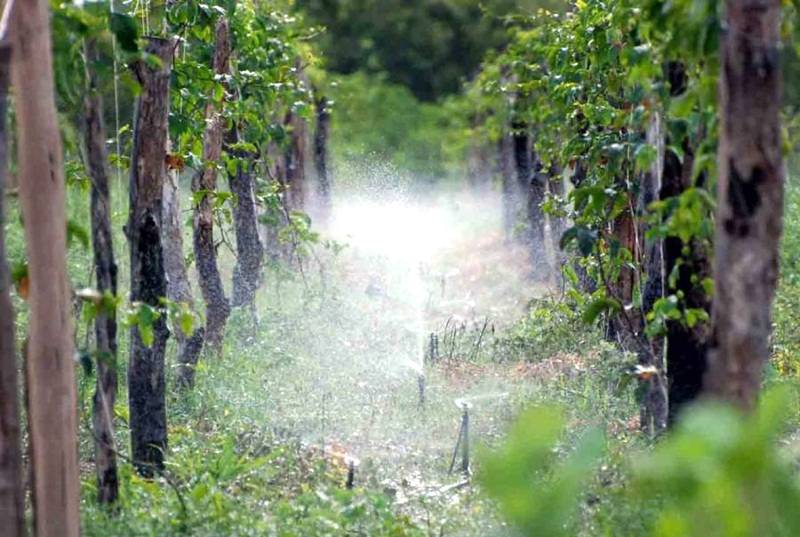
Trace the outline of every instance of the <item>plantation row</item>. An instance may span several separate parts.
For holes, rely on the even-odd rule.
[[[3,417],[2,504],[0,526],[6,536],[25,534],[14,317],[8,283],[12,278],[27,314],[26,379],[33,485],[34,524],[38,535],[77,535],[79,531],[75,369],[65,366],[78,351],[87,370],[97,369],[92,421],[98,501],[112,504],[119,498],[118,452],[114,428],[120,359],[118,339],[119,323],[130,330],[127,381],[131,452],[124,456],[145,478],[163,474],[168,443],[165,356],[168,337],[177,341],[176,386],[190,390],[199,358],[219,355],[231,307],[251,311],[255,323],[255,292],[262,284],[263,267],[271,261],[301,264],[307,244],[318,240],[303,209],[312,198],[323,215],[329,200],[327,172],[327,99],[312,85],[315,57],[306,40],[312,31],[283,4],[246,1],[142,3],[120,13],[113,2],[86,4],[6,1],[2,41],[3,111],[11,72],[12,132],[3,137],[2,170],[12,167],[11,181],[0,188],[19,193],[27,256],[13,259],[13,271],[6,270],[5,251],[2,255],[3,320],[0,403]],[[90,242],[94,255],[91,286],[73,293],[67,278],[67,239],[75,249]],[[128,218],[124,226],[130,272],[123,275],[118,268],[121,246],[113,221],[111,191],[129,194]],[[90,190],[90,223],[65,219],[65,190],[84,192]],[[223,243],[236,253],[231,297],[227,297],[216,253]],[[94,328],[76,344],[73,331],[75,307]],[[192,211],[191,245],[183,246],[185,210]],[[189,262],[198,270],[199,295],[193,292],[189,277]],[[181,188],[181,177],[191,177],[190,194]],[[127,189],[119,178],[130,169]]]
[[[793,143],[794,130],[781,129],[782,117],[793,126],[795,100],[792,92],[782,101],[782,70],[793,71],[796,60],[795,12],[790,6],[781,17],[781,2],[726,2],[608,2],[580,0],[567,15],[542,11],[520,23],[507,49],[489,59],[467,93],[473,112],[475,137],[496,140],[509,231],[518,220],[527,223],[519,235],[535,247],[539,273],[551,272],[564,276],[569,295],[589,323],[603,319],[608,337],[639,357],[634,373],[642,386],[644,426],[653,432],[660,431],[705,390],[745,407],[753,407],[761,382],[761,371],[769,356],[770,312],[776,284],[783,201],[784,153]],[[542,246],[549,240],[573,255],[548,261]],[[554,237],[545,237],[546,219]]]
[[[490,502],[468,480],[442,487],[435,471],[399,476],[391,487],[375,476],[395,471],[365,464],[366,491],[341,490],[335,462],[301,444],[278,440],[264,408],[287,413],[286,422],[314,434],[318,401],[322,435],[334,436],[327,422],[356,422],[351,438],[380,425],[399,445],[373,438],[363,446],[425,461],[434,471],[456,399],[484,380],[486,393],[471,394],[497,413],[519,411],[504,398],[529,402],[532,392],[577,394],[575,408],[592,417],[571,428],[564,415],[540,408],[524,415],[497,451],[479,456],[480,481],[510,522],[526,534],[563,535],[579,526],[590,532],[704,536],[704,518],[719,524],[719,535],[800,534],[798,481],[777,448],[787,412],[797,413],[797,400],[777,393],[758,406],[765,368],[776,361],[772,313],[780,263],[787,153],[795,148],[797,93],[782,80],[798,71],[796,6],[779,0],[693,1],[579,0],[558,10],[514,15],[510,10],[554,3],[495,1],[471,37],[456,31],[485,6],[440,0],[422,10],[397,2],[385,13],[370,2],[298,2],[342,36],[316,27],[291,0],[244,0],[62,3],[43,0],[4,0],[0,27],[0,189],[3,193],[0,233],[0,526],[4,536],[25,536],[29,512],[37,535],[78,535],[83,528],[120,532],[134,515],[144,520],[133,535],[166,531],[250,534],[423,534],[421,514],[413,521],[387,498],[414,480],[435,491],[416,498],[432,535],[430,502],[440,502],[441,519],[469,518]],[[482,347],[488,316],[460,374],[455,328],[445,364],[420,364],[397,347],[423,340],[432,302],[422,277],[398,289],[420,294],[420,303],[393,308],[380,278],[319,260],[317,222],[326,222],[332,211],[331,177],[354,148],[362,149],[354,165],[372,165],[382,144],[423,179],[455,178],[482,195],[490,177],[499,178],[506,243],[476,249],[509,263],[521,247],[532,257],[532,279],[564,289],[558,300],[541,297],[521,323]],[[628,382],[636,383],[640,435],[604,435],[600,418],[629,419]],[[469,427],[493,438],[503,426],[477,409],[458,435],[469,478]],[[460,46],[470,53],[461,68],[470,70],[491,45],[479,71],[459,95],[447,95],[461,75],[453,66]],[[629,458],[624,442],[658,440],[670,435],[646,456]],[[388,166],[370,170],[384,191],[403,176]],[[784,369],[796,373],[799,344],[781,353]],[[781,337],[793,330],[791,296],[783,307]],[[440,314],[450,316],[444,283],[458,270],[441,273]],[[420,399],[411,413],[398,400],[408,386]],[[538,368],[526,363],[568,351],[573,355]],[[691,405],[702,398],[732,403],[735,410]],[[344,83],[332,84],[318,40]],[[431,35],[413,41],[417,20],[430,21]],[[628,360],[621,380],[602,359]],[[90,421],[82,413],[86,381],[92,388]],[[513,373],[503,370],[506,354],[524,360]],[[461,234],[486,233],[485,223],[468,222]],[[307,271],[318,266],[321,291],[311,289]],[[394,252],[415,270],[421,256]],[[380,270],[408,279],[389,259]],[[367,291],[343,292],[338,285],[360,286],[367,278]],[[295,277],[284,304],[280,284]],[[334,395],[350,408],[327,408]],[[415,42],[394,52],[397,39]]]

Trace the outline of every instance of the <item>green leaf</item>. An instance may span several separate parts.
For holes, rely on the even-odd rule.
[[[709,319],[708,311],[707,313],[704,309],[696,308],[688,308],[685,312],[686,321],[687,325],[691,328],[701,322],[707,322]]]
[[[154,342],[154,331],[152,325],[142,325],[140,324],[138,329],[142,342],[146,347],[150,347]]]
[[[139,30],[137,22],[135,18],[129,15],[122,13],[112,12],[109,16],[109,22],[111,31],[115,35],[120,46],[124,51],[133,53],[138,51],[138,46]]]
[[[597,233],[582,226],[574,226],[564,232],[559,242],[560,249],[565,249],[571,241],[576,240],[577,242],[579,252],[585,257],[591,254],[597,239]]]
[[[214,90],[213,97],[214,101],[215,101],[219,102],[223,100],[225,93],[224,86],[218,83],[214,85]]]
[[[621,305],[617,300],[607,297],[602,297],[596,299],[589,303],[582,316],[582,320],[587,324],[594,323],[601,314],[607,311],[620,312],[622,309]]]
[[[552,536],[570,535],[569,522],[577,513],[581,495],[594,474],[593,470],[605,450],[606,440],[599,428],[590,428],[573,441],[574,449],[564,458],[552,456],[564,431],[564,412],[549,408],[533,408],[523,413],[498,451],[483,455],[479,477],[485,488],[498,502],[501,510],[508,520],[519,529],[521,535]]]
[[[654,163],[658,155],[657,150],[655,147],[649,144],[639,144],[635,151],[635,162],[637,171],[643,172],[648,170],[650,166]]]
[[[67,223],[67,228],[66,232],[68,245],[72,244],[76,241],[85,249],[89,250],[90,243],[89,234],[85,227],[84,227],[71,218]]]
[[[577,238],[577,234],[578,228],[574,226],[565,231],[562,236],[559,242],[559,247],[561,250],[565,250],[569,243]]]
[[[179,317],[179,324],[180,328],[184,334],[189,335],[193,333],[194,317],[191,311],[187,308],[183,308]]]
[[[22,280],[28,278],[28,265],[26,259],[21,259],[12,263],[11,270],[11,280],[15,285],[19,285]]]
[[[592,253],[594,246],[597,241],[597,235],[594,231],[584,228],[579,228],[577,234],[578,247],[581,254],[585,257]]]

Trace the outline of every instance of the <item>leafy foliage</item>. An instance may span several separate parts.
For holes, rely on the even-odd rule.
[[[459,99],[455,97],[438,105],[419,101],[408,88],[390,82],[382,75],[370,75],[361,72],[335,78],[328,89],[334,112],[333,118],[332,149],[335,161],[341,169],[349,162],[385,162],[422,180],[447,177],[452,171],[461,169],[464,133],[463,117],[465,112],[460,106]],[[342,169],[342,180],[349,181],[346,170]]]
[[[472,76],[486,51],[503,46],[507,41],[506,24],[516,13],[533,11],[537,7],[561,7],[560,0],[492,0],[481,2],[474,0],[426,0],[402,1],[349,0],[333,2],[322,0],[298,0],[298,7],[307,13],[310,20],[324,28],[321,41],[328,68],[335,73],[350,74],[363,70],[372,75],[385,75],[391,83],[404,85],[421,101],[434,101],[458,91],[463,81]]]
[[[321,83],[334,104],[336,155],[387,159],[418,177],[443,177],[475,139],[492,145],[513,120],[533,127],[537,155],[544,165],[560,167],[576,188],[547,200],[548,211],[569,216],[575,223],[561,238],[562,247],[574,250],[580,262],[564,267],[568,301],[537,300],[523,319],[499,339],[529,361],[543,361],[559,353],[588,354],[597,350],[599,334],[578,324],[641,305],[637,294],[626,304],[609,285],[624,270],[639,270],[637,253],[613,234],[615,220],[630,215],[648,225],[647,239],[676,238],[687,252],[695,244],[710,246],[715,164],[715,82],[719,25],[718,2],[578,0],[567,15],[540,11],[534,16],[504,17],[518,2],[443,1],[375,6],[366,1],[340,2],[330,11],[326,2],[300,1],[313,21],[328,26],[322,41],[332,69],[347,73],[336,83],[325,77],[310,38],[318,35],[300,13],[289,14],[291,2],[222,1],[125,2],[122,12],[109,14],[106,2],[52,3],[56,78],[70,188],[70,269],[86,323],[77,332],[89,342],[90,321],[101,312],[118,316],[124,327],[136,327],[147,344],[156,318],[167,316],[173,330],[191,334],[198,321],[189,304],[164,301],[158,309],[92,290],[89,271],[87,189],[76,120],[81,112],[83,93],[82,39],[97,38],[103,59],[97,66],[109,125],[114,124],[111,163],[121,170],[128,166],[131,103],[138,89],[124,64],[142,56],[142,36],[157,32],[178,39],[170,132],[175,169],[191,172],[201,169],[205,105],[223,103],[227,130],[237,127],[240,140],[226,146],[219,170],[232,174],[246,161],[254,160],[263,223],[279,228],[277,239],[307,258],[322,240],[306,214],[285,208],[280,184],[270,174],[275,152],[285,149],[292,133],[286,115],[311,118],[312,85]],[[537,397],[562,398],[581,411],[580,418],[542,407],[524,414],[499,451],[482,456],[481,481],[513,524],[529,535],[571,535],[600,520],[608,534],[690,535],[710,532],[703,522],[711,516],[720,521],[719,534],[800,534],[794,506],[800,501],[796,473],[780,448],[784,436],[782,409],[797,410],[792,398],[770,396],[757,416],[746,418],[726,408],[700,407],[688,414],[671,439],[629,461],[631,435],[592,427],[599,413],[615,417],[610,430],[633,412],[617,369],[631,370],[626,355],[602,355],[578,374],[536,384]],[[301,394],[306,382],[317,390],[331,367],[312,358],[333,353],[311,313],[309,294],[293,298],[276,270],[274,302],[303,312],[295,318],[272,317],[266,325],[283,330],[281,339],[255,341],[243,323],[233,324],[223,365],[198,365],[198,393],[170,403],[170,460],[166,474],[154,480],[143,480],[122,460],[120,509],[112,514],[85,500],[84,531],[89,535],[254,535],[419,535],[423,533],[374,482],[368,490],[342,491],[343,469],[301,443],[282,437],[266,425],[263,391],[285,389],[263,368],[299,360],[307,378],[284,371],[285,384]],[[800,347],[796,334],[798,293],[797,189],[790,190],[788,230],[782,260],[783,277],[776,308],[775,362],[779,373],[797,376]],[[669,150],[683,163],[691,154],[693,187],[641,210],[632,209],[644,175],[659,155],[644,133],[657,113],[665,120]],[[707,321],[706,311],[687,307],[680,292],[670,292],[648,311],[648,336],[661,335],[669,321],[693,325]],[[230,20],[235,52],[230,76],[215,76],[210,69],[214,25],[221,16]],[[23,299],[29,286],[19,225],[11,225],[12,276]],[[490,56],[464,96],[423,103],[453,91],[474,70],[485,49],[502,43],[509,46]],[[426,420],[445,421],[453,401],[434,383]],[[469,524],[478,533],[489,509],[477,489],[469,492]],[[211,197],[223,230],[229,228],[232,193],[200,192]],[[361,310],[347,306],[337,313],[336,341],[353,329]],[[81,401],[86,408],[93,380],[91,353],[82,349]],[[115,191],[114,227],[120,238],[125,216],[124,193]],[[129,420],[123,394],[114,411],[121,440]],[[679,94],[668,67],[678,59],[687,75]],[[602,285],[587,294],[579,287],[578,268]],[[292,338],[314,340],[315,353],[289,349]],[[301,400],[291,420],[310,423],[308,400]],[[341,386],[366,374],[364,368],[341,374]],[[698,278],[692,282],[710,296],[714,282]],[[202,391],[202,382],[213,376],[219,392]],[[82,434],[81,449],[87,461],[91,434]],[[84,494],[94,493],[94,482],[87,473]],[[478,414],[478,427],[499,417]],[[117,62],[119,87],[113,86],[112,62]],[[122,337],[119,370],[123,371],[126,341]],[[317,297],[320,308],[341,298]],[[668,289],[675,289],[676,273],[668,275]],[[797,31],[787,16],[786,36]],[[25,304],[20,301],[20,324],[25,322]],[[387,355],[397,343],[386,342]]]
[[[604,445],[603,436],[599,430],[588,431],[575,446],[574,450],[561,462],[555,455],[555,447],[564,426],[564,417],[553,409],[539,408],[524,413],[510,433],[503,448],[485,457],[483,462],[482,477],[488,492],[497,498],[506,517],[525,534],[546,536],[571,535],[570,523],[577,509],[575,499],[580,496],[591,476],[591,471],[602,453]]]
[[[787,389],[779,389],[767,394],[755,415],[746,416],[731,408],[709,403],[700,404],[686,412],[674,432],[654,449],[630,457],[625,467],[626,498],[619,498],[605,509],[624,509],[623,501],[637,506],[638,512],[651,511],[651,518],[636,534],[666,537],[712,535],[726,536],[795,535],[800,529],[800,519],[793,507],[800,499],[800,481],[779,444],[786,427],[787,418],[796,410],[796,401]],[[575,519],[581,505],[591,500],[591,482],[599,467],[598,460],[610,458],[598,432],[589,430],[578,443],[571,441],[568,449],[562,443],[565,421],[557,410],[538,408],[523,415],[500,450],[485,457],[482,475],[488,490],[499,502],[509,520],[526,535],[571,535],[575,533]],[[615,530],[634,535],[631,527]]]
[[[742,535],[796,535],[800,530],[800,518],[791,506],[800,502],[800,482],[785,455],[779,448],[779,442],[785,430],[787,417],[797,405],[787,389],[772,392],[764,398],[756,414],[745,417],[734,409],[712,404],[698,406],[682,420],[674,435],[658,446],[652,454],[639,456],[633,463],[635,494],[663,498],[663,505],[652,534],[659,536]]]

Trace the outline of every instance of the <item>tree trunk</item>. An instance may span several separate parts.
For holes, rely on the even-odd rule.
[[[158,67],[141,59],[132,65],[141,86],[137,104],[130,183],[130,200],[129,219],[126,230],[130,246],[131,278],[131,302],[145,304],[153,308],[161,308],[160,300],[167,295],[162,222],[162,206],[163,186],[166,176],[166,162],[168,138],[169,92],[173,47],[173,41],[149,37],[147,52],[157,57],[162,65]],[[164,352],[169,333],[164,314],[152,322],[153,340],[149,346],[143,341],[142,332],[137,326],[131,327],[130,360],[128,374],[132,456],[138,470],[143,476],[150,477],[162,469],[167,442]]]
[[[269,142],[266,149],[267,174],[269,181],[267,188],[270,192],[274,192],[278,197],[278,203],[273,204],[267,203],[262,206],[263,211],[259,220],[259,230],[266,256],[265,262],[274,266],[280,261],[281,257],[285,257],[285,246],[280,243],[278,235],[280,228],[287,224],[283,207],[285,200],[285,179],[286,175],[285,166],[286,152],[278,143]]]
[[[193,296],[191,286],[188,277],[183,248],[183,224],[181,220],[181,214],[179,186],[179,175],[176,170],[168,169],[163,188],[163,217],[164,264],[167,277],[167,296],[173,302],[193,305]],[[184,334],[175,334],[177,339],[185,341]]]
[[[183,244],[183,229],[179,197],[179,171],[168,167],[163,189],[162,210],[162,239],[164,246],[164,261],[167,280],[167,297],[174,302],[187,305],[193,309],[194,300],[185,262]],[[177,341],[177,359],[176,384],[181,387],[192,387],[194,378],[194,371],[203,345],[204,331],[203,327],[195,327],[194,333],[186,334],[178,327],[174,335]]]
[[[85,116],[84,133],[89,175],[91,180],[91,214],[92,238],[97,288],[101,294],[117,295],[117,268],[113,251],[107,155],[105,144],[106,133],[102,115],[103,107],[94,65],[99,59],[94,39],[88,39],[84,46],[86,67],[87,93],[85,101]],[[113,419],[117,388],[117,332],[116,311],[101,307],[95,320],[96,358],[96,388],[93,400],[93,426],[95,439],[95,459],[98,484],[98,502],[103,503],[114,503],[118,496],[118,480]]]
[[[77,536],[79,532],[79,484],[77,446],[77,417],[72,316],[66,261],[65,183],[53,81],[49,6],[47,0],[29,0],[17,3],[13,23],[16,38],[13,61],[13,83],[15,90],[20,198],[25,227],[29,283],[29,316],[26,364],[27,371],[34,516],[34,524],[37,536]]]
[[[605,283],[609,285],[613,296],[620,301],[624,309],[623,311],[610,316],[607,328],[607,340],[618,342],[625,349],[635,349],[638,345],[638,334],[633,333],[638,327],[641,320],[638,315],[634,315],[635,309],[626,309],[633,301],[636,278],[636,272],[628,266],[622,266],[616,279]],[[611,239],[618,241],[620,248],[624,248],[636,255],[637,244],[636,240],[637,236],[636,224],[630,205],[611,222]]]
[[[681,411],[700,395],[706,368],[706,355],[709,330],[708,323],[701,322],[690,328],[681,321],[668,320],[666,324],[665,349],[668,395],[668,426],[675,425]],[[683,294],[683,307],[710,312],[710,299],[701,282],[710,275],[708,247],[701,240],[695,239],[687,246],[679,237],[666,237],[663,242],[664,270],[664,294]],[[693,180],[694,146],[700,146],[704,133],[702,127],[693,140],[688,137],[682,141],[683,161],[670,149],[665,149],[663,159],[662,183],[660,195],[662,200],[678,196],[691,186],[704,187],[705,175],[701,174],[695,185]],[[669,84],[671,98],[677,98],[688,89],[688,79],[685,67],[680,61],[669,61],[664,68]],[[667,287],[667,277],[671,274],[677,274],[672,287]],[[680,143],[675,140],[666,140],[666,145]]]
[[[205,336],[207,344],[216,353],[220,353],[226,321],[230,313],[230,305],[226,297],[218,267],[213,232],[213,196],[208,193],[216,193],[217,167],[221,156],[223,131],[225,120],[218,104],[209,99],[205,113],[207,126],[204,134],[203,147],[203,169],[194,176],[192,183],[193,194],[202,196],[195,207],[194,214],[193,239],[196,263],[202,295],[206,304],[206,319]],[[213,60],[213,69],[216,74],[224,75],[229,72],[230,47],[228,23],[225,19],[219,19],[215,29],[215,50]]]
[[[551,253],[552,251],[552,258],[548,260],[551,277],[555,284],[562,284],[562,267],[566,262],[566,258],[560,250],[559,246],[561,238],[566,229],[565,217],[550,214],[545,216],[549,224]],[[549,194],[563,199],[565,197],[563,176],[560,168],[551,165],[551,168],[544,178],[545,188]],[[541,172],[535,168],[541,167],[540,164],[534,163],[534,181],[541,181]]]
[[[237,262],[234,268],[232,302],[234,307],[248,307],[255,312],[255,294],[261,282],[261,266],[264,253],[258,232],[257,210],[253,177],[253,166],[254,156],[248,152],[235,150],[231,152],[238,160],[236,173],[228,175],[230,190],[236,197],[233,214],[236,237]],[[229,133],[230,143],[235,145],[239,140],[238,130],[235,126]]]
[[[670,426],[674,424],[682,409],[698,398],[702,390],[703,379],[706,369],[706,356],[709,332],[707,323],[699,323],[690,328],[680,321],[667,321],[666,356],[668,387],[668,421]],[[698,240],[694,240],[685,253],[683,241],[676,237],[668,237],[663,241],[665,275],[678,271],[674,288],[669,289],[669,293],[682,294],[684,307],[710,311],[710,301],[702,285],[702,280],[711,275],[707,248]],[[661,198],[666,199],[680,194],[692,185],[692,174],[694,154],[688,139],[683,145],[684,158],[682,163],[677,155],[669,149],[665,153],[663,181]]]
[[[644,335],[645,321],[645,314],[652,310],[656,301],[664,296],[664,260],[663,241],[659,239],[647,241],[645,237],[648,229],[644,219],[650,204],[659,199],[661,193],[664,163],[665,140],[661,113],[656,111],[651,116],[646,135],[647,144],[656,148],[656,157],[649,170],[642,174],[639,196],[637,201],[639,218],[638,227],[638,248],[642,268],[639,279],[644,278],[644,285],[641,286],[642,304],[638,335],[641,342],[638,354],[640,364],[654,368],[656,372],[641,382],[645,382],[645,395],[640,416],[642,428],[654,436],[666,428],[668,419],[668,407],[666,370],[664,358],[664,337],[649,339]]]
[[[517,183],[511,187],[516,193],[528,193],[528,202],[531,202],[533,174],[532,146],[527,124],[515,122],[511,126],[511,138],[514,172],[513,178]],[[543,231],[544,219],[537,219],[535,210],[529,204],[527,214],[525,230],[520,239],[529,249],[535,264],[539,266],[536,249],[538,248],[537,241],[539,231]],[[521,200],[525,197],[520,195],[520,200],[514,200],[520,207],[515,208],[515,212],[520,212]],[[520,214],[515,214],[515,222],[519,220]]]
[[[10,275],[6,257],[4,232],[5,228],[4,209],[8,159],[8,143],[6,129],[8,94],[11,60],[11,48],[8,44],[0,43],[0,525],[8,537],[21,537],[25,534],[24,517],[24,499],[25,493],[22,481],[22,464],[20,434],[19,392],[16,353],[15,318],[10,295]]]
[[[492,187],[489,180],[492,175],[492,145],[487,143],[484,136],[479,135],[482,126],[486,120],[479,114],[474,114],[469,118],[470,130],[469,143],[468,143],[466,159],[466,168],[467,182],[471,189],[476,192],[480,192],[484,189]]]
[[[782,95],[782,74],[779,50],[781,41],[780,31],[781,5],[780,0],[726,0],[725,5],[725,22],[721,48],[720,107],[720,134],[718,154],[718,180],[714,267],[715,291],[712,313],[712,338],[708,357],[709,363],[705,388],[710,394],[746,409],[752,408],[756,402],[762,379],[762,369],[769,357],[772,306],[779,269],[779,244],[782,231],[784,172],[781,144],[780,108]]]
[[[307,190],[305,169],[306,151],[306,128],[305,121],[295,113],[289,112],[286,119],[286,123],[290,131],[290,142],[286,152],[285,180],[287,205],[290,210],[304,210]]]
[[[592,294],[598,289],[598,283],[588,272],[582,263],[580,258],[574,257],[571,264],[573,269],[578,277],[580,289],[587,294]],[[578,159],[570,165],[573,171],[570,177],[570,183],[572,188],[580,188],[586,180],[588,172],[588,168],[586,164],[583,160]],[[561,237],[559,235],[557,244],[560,243]]]
[[[502,193],[503,223],[503,228],[506,241],[513,240],[516,226],[520,210],[520,194],[515,172],[514,157],[514,141],[512,136],[508,133],[504,133],[498,142],[497,165],[497,169],[500,176]]]
[[[319,96],[316,102],[316,128],[313,141],[314,149],[314,162],[317,178],[317,194],[318,210],[321,218],[324,222],[328,220],[330,216],[331,206],[331,189],[328,165],[328,143],[330,127],[330,112],[328,108],[329,104],[327,99],[323,96]]]
[[[527,182],[526,189],[528,193],[527,206],[528,225],[530,226],[530,249],[533,262],[534,277],[541,282],[547,281],[551,273],[550,263],[547,258],[547,250],[545,246],[545,215],[542,208],[547,192],[547,186],[548,174],[536,169],[536,164],[532,163],[532,173]]]

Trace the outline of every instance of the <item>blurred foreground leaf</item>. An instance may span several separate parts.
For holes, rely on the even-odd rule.
[[[534,408],[525,413],[511,431],[507,440],[500,450],[484,455],[480,478],[489,493],[499,501],[501,509],[506,518],[526,535],[555,536],[571,534],[569,526],[577,507],[577,501],[593,474],[592,469],[605,450],[605,437],[599,429],[592,428],[582,436],[568,456],[562,460],[556,457],[555,447],[563,432],[565,421],[562,412],[551,408]]]

